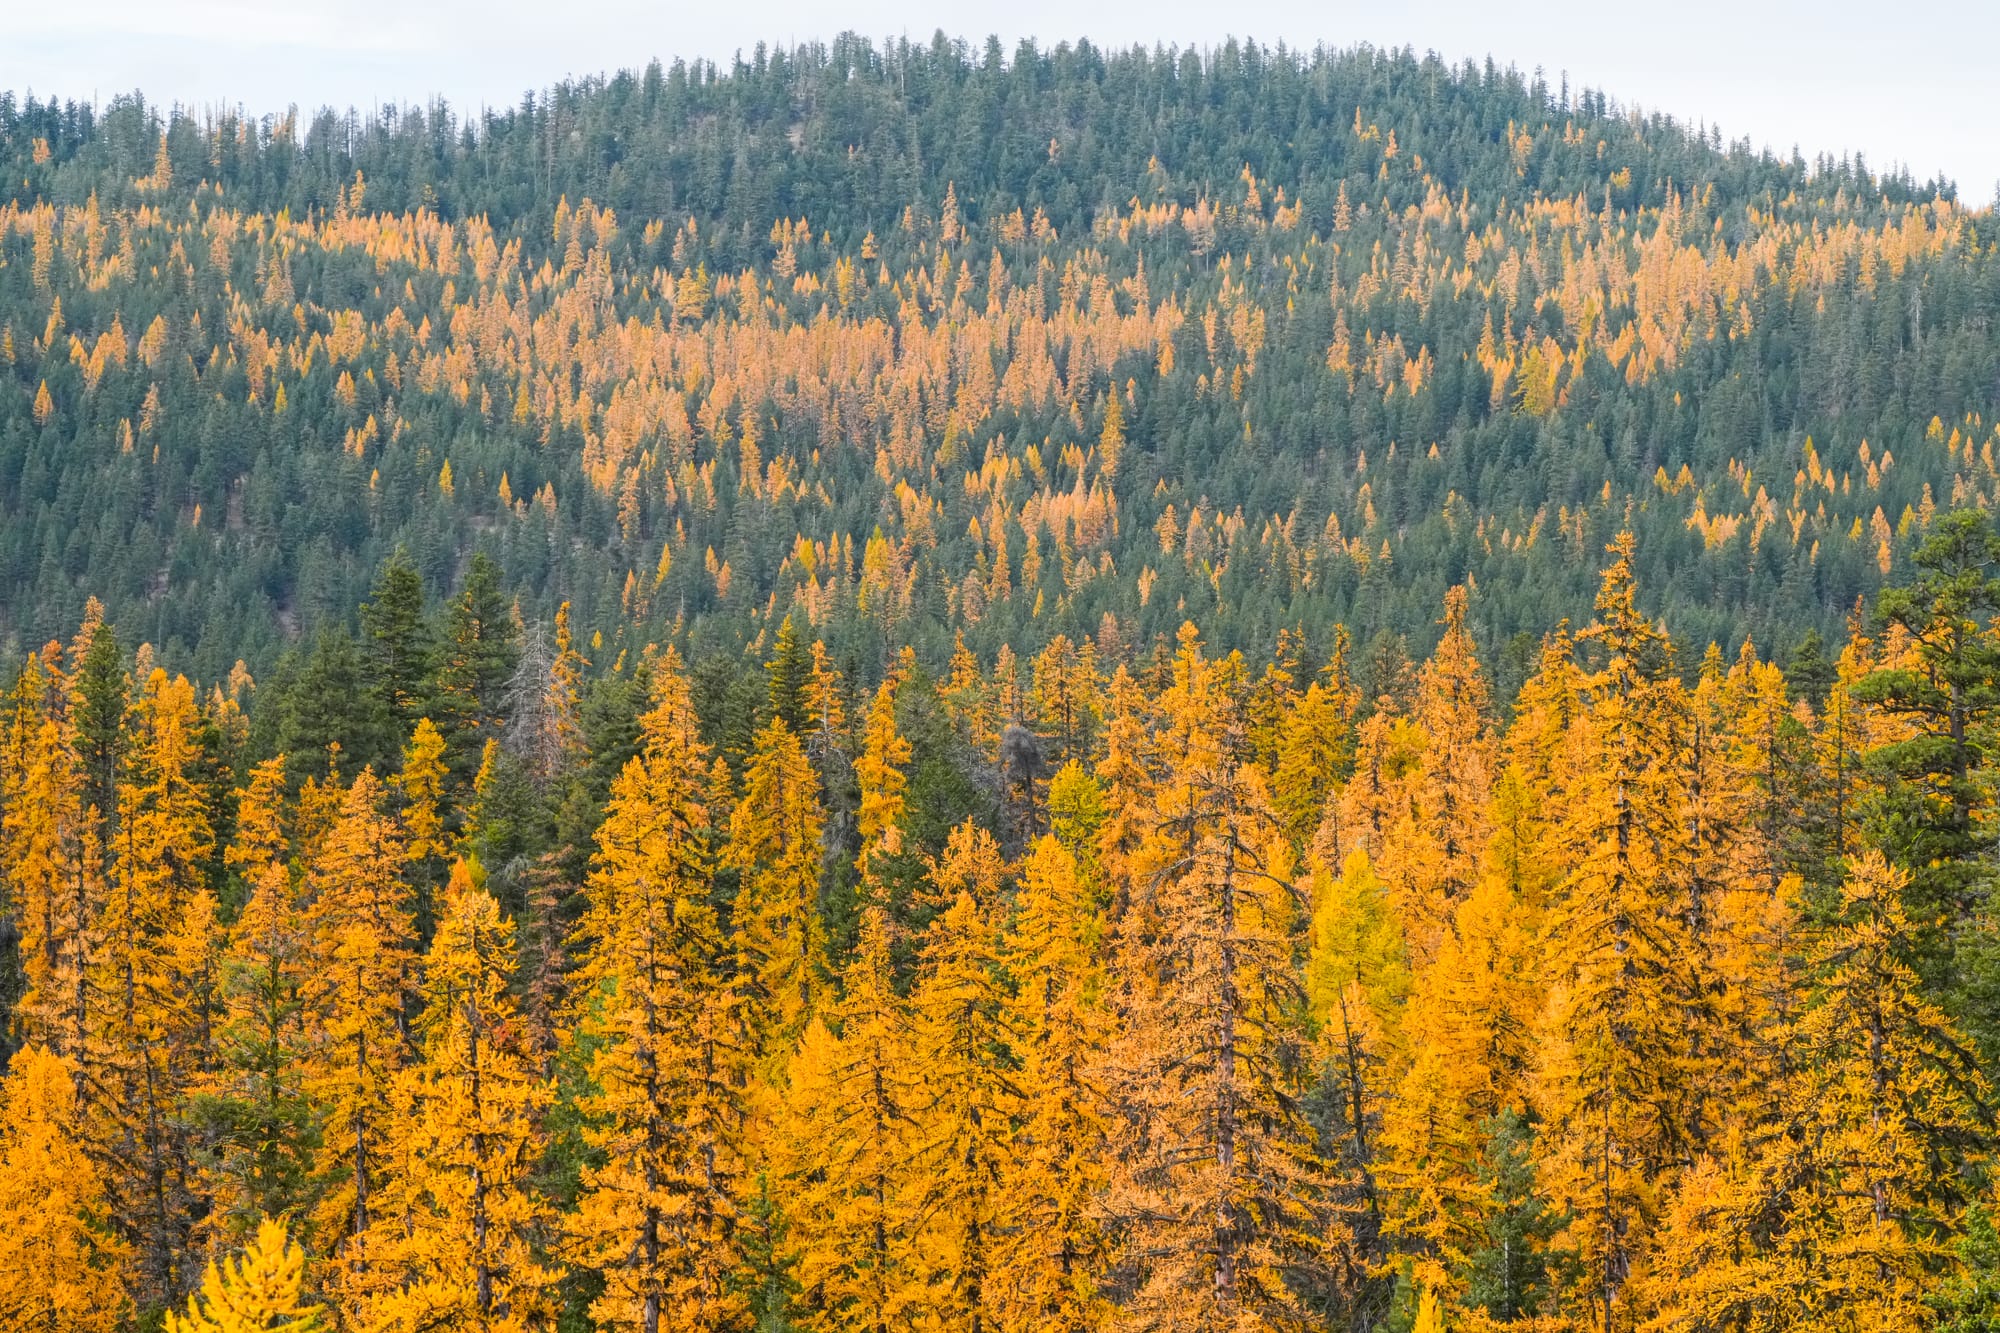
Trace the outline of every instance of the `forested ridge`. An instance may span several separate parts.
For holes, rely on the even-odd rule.
[[[1852,162],[1777,160],[1511,72],[1372,51],[1160,53],[841,43],[718,67],[680,65],[567,86],[464,124],[440,107],[377,117],[170,117],[134,99],[93,110],[0,99],[0,637],[21,653],[65,630],[88,595],[173,663],[215,679],[240,657],[260,676],[322,626],[348,626],[377,566],[400,544],[434,586],[455,586],[475,549],[495,557],[534,619],[570,600],[581,628],[627,648],[684,633],[697,653],[760,651],[789,612],[872,679],[907,640],[937,667],[959,631],[981,652],[1112,632],[1144,645],[1193,615],[1220,644],[1261,652],[1281,626],[1403,634],[1424,650],[1445,587],[1475,584],[1475,632],[1512,690],[1544,631],[1588,611],[1595,552],[1628,525],[1681,633],[1789,653],[1812,627],[1829,636],[1911,549],[1913,524],[1934,510],[1991,499],[1995,350],[1991,216]]]
[[[0,102],[0,1330],[1025,1333],[1029,1330],[1985,1330],[2000,1325],[1994,1054],[2000,1050],[2000,929],[1993,902],[2000,669],[1992,213],[1853,161],[1778,159],[1515,72],[1380,52],[883,46],[840,42],[564,85],[464,123],[441,107],[307,120]]]

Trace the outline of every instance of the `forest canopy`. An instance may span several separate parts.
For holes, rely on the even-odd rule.
[[[1099,634],[1147,645],[1194,616],[1219,643],[1261,652],[1281,626],[1402,634],[1427,650],[1443,590],[1469,582],[1475,635],[1512,691],[1536,635],[1588,612],[1596,551],[1631,526],[1658,605],[1691,640],[1791,652],[1810,629],[1830,638],[1908,553],[1932,511],[1991,501],[1995,342],[1991,215],[1854,161],[1776,159],[1518,72],[1387,51],[984,49],[839,40],[717,66],[694,63],[562,85],[471,121],[434,106],[368,117],[196,115],[127,98],[96,108],[0,100],[0,635],[18,654],[64,632],[90,595],[129,633],[209,680],[241,658],[259,675],[322,627],[349,627],[377,568],[400,545],[432,587],[456,587],[474,550],[494,557],[531,620],[571,601],[580,628],[623,648],[684,634],[697,653],[760,651],[790,614],[875,680],[907,640],[937,667],[960,631],[981,652]]]
[[[872,44],[854,38],[561,84],[472,119],[439,105],[342,117],[0,101],[0,1329],[322,1333],[888,1333],[1987,1330],[2000,1325],[1994,1058],[2000,1051],[2000,754],[2000,344],[1994,213],[1856,160],[1781,158],[1518,71],[1378,50]]]

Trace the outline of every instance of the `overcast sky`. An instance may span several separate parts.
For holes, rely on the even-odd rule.
[[[2000,177],[2000,126],[1996,126],[1990,65],[2000,46],[2000,7],[1989,0],[1925,0],[1906,9],[1858,0],[1686,0],[1667,6],[1629,3],[1508,6],[1491,0],[1440,0],[1407,9],[1380,1],[1118,0],[1087,6],[1055,0],[852,0],[839,6],[790,0],[690,4],[613,0],[368,0],[91,0],[91,4],[25,0],[8,15],[0,48],[0,88],[89,100],[139,88],[155,101],[242,105],[251,112],[448,99],[461,108],[505,105],[556,79],[696,56],[724,60],[762,40],[776,44],[833,37],[841,30],[925,40],[937,29],[978,42],[1032,36],[1046,43],[1085,36],[1101,44],[1213,45],[1231,34],[1302,46],[1367,42],[1497,60],[1605,90],[1621,101],[1705,122],[1783,153],[1862,152],[1877,170],[1902,163],[1921,179],[1945,173],[1970,204],[1992,203]]]

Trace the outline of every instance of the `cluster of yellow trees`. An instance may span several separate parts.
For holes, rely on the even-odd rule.
[[[175,1328],[546,1329],[575,1291],[600,1329],[1260,1330],[1327,1326],[1754,1329],[1923,1327],[1988,1133],[1988,1091],[1967,1043],[1920,985],[1904,874],[1858,836],[1870,751],[1914,732],[1857,683],[1918,662],[1908,635],[1853,636],[1823,701],[1797,701],[1752,650],[1681,676],[1663,632],[1636,608],[1628,539],[1615,548],[1591,626],[1552,633],[1506,727],[1497,726],[1455,589],[1437,649],[1403,694],[1363,707],[1339,662],[1308,679],[1285,651],[1259,675],[1183,630],[1176,651],[1102,674],[1084,653],[1037,685],[1038,707],[1085,738],[1049,780],[1026,779],[1022,853],[967,823],[899,899],[880,871],[904,848],[911,749],[896,727],[907,666],[853,708],[821,653],[805,689],[809,726],[770,719],[737,774],[703,743],[679,656],[657,654],[637,753],[613,784],[569,938],[524,950],[476,865],[450,854],[437,732],[419,724],[400,774],[287,786],[278,760],[256,766],[233,796],[224,860],[248,896],[226,910],[206,876],[226,809],[195,737],[228,711],[157,669],[135,682],[128,756],[101,810],[75,679],[87,642],[32,658],[5,713],[3,872],[25,981],[0,1119],[0,1327],[103,1330],[172,1304]],[[832,945],[820,894],[830,854],[821,766],[833,750],[853,755],[861,919],[853,947]],[[1017,699],[962,658],[939,698],[975,745],[996,747]],[[1842,870],[1816,899],[1790,870],[1802,837]]]

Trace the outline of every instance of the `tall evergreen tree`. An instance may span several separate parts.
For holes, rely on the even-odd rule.
[[[418,717],[428,709],[437,665],[433,631],[427,620],[423,581],[401,546],[383,564],[360,612],[369,687],[393,724],[396,744],[403,745]]]

